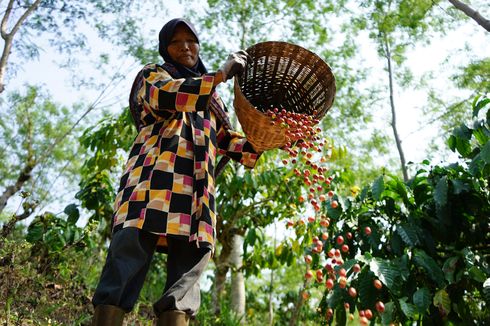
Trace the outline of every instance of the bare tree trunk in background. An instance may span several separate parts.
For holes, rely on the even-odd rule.
[[[385,53],[387,61],[389,80],[389,89],[390,99],[391,113],[392,119],[391,124],[397,148],[399,155],[402,173],[403,175],[404,181],[408,181],[408,175],[404,153],[402,146],[402,142],[399,136],[397,128],[396,114],[396,110],[394,100],[394,93],[393,74],[391,60],[391,52],[389,42],[385,33],[383,41],[385,48]]]
[[[274,312],[273,299],[274,279],[274,269],[271,268],[270,288],[269,291],[269,325],[272,326],[274,323]],[[273,247],[275,250],[276,246],[277,230],[277,226],[275,222],[274,223],[274,236]]]
[[[5,41],[4,46],[0,60],[0,93],[2,93],[5,88],[4,81],[6,73],[8,58],[10,54],[12,46],[13,38],[27,18],[30,15],[37,9],[41,1],[42,0],[35,0],[32,4],[28,6],[26,10],[14,25],[10,32],[7,31],[7,27],[8,21],[12,12],[13,7],[15,0],[9,0],[8,4],[1,22],[0,29],[0,34],[3,40]]]
[[[471,7],[464,3],[458,0],[448,0],[454,7],[461,11],[480,25],[484,28],[489,32],[490,32],[490,20],[489,20],[484,17],[477,11],[471,8]]]
[[[214,257],[214,262],[216,267],[215,272],[214,283],[212,295],[212,305],[214,308],[214,314],[219,317],[220,313],[220,301],[223,294],[226,281],[226,276],[229,269],[229,259],[231,248],[225,243],[220,241],[222,247],[219,255]]]
[[[303,292],[305,291],[307,284],[308,280],[305,278],[304,282],[299,292],[299,296],[295,305],[294,308],[289,324],[289,326],[295,326],[297,325],[301,309],[303,305],[305,300],[303,296]],[[306,271],[308,268],[307,266]]]
[[[243,244],[244,240],[242,236],[238,234],[234,234],[232,240],[232,248],[230,256],[231,274],[231,308],[241,320],[241,324],[245,322],[245,304],[246,306],[245,287],[244,276],[241,268],[243,264]]]

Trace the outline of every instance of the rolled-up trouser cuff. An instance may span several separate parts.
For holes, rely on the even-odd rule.
[[[187,315],[192,316],[196,315],[200,305],[200,278],[206,268],[211,256],[211,248],[201,248],[197,247],[195,242],[190,243],[185,240],[175,239],[169,238],[168,244],[167,271],[167,280],[163,295],[154,305],[154,311],[157,316],[165,311],[174,310],[184,311]]]

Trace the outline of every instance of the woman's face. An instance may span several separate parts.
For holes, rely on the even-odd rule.
[[[175,27],[174,34],[167,48],[168,53],[172,59],[178,63],[183,65],[189,68],[193,67],[197,63],[199,54],[199,45],[195,36],[187,26],[183,24],[180,24]]]

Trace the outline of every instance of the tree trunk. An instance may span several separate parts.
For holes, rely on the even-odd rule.
[[[303,296],[303,292],[305,291],[307,284],[307,280],[306,278],[300,290],[298,298],[293,311],[292,314],[291,318],[289,322],[289,326],[296,326],[298,321],[301,309],[303,304],[305,300]],[[307,267],[306,271],[309,268]]]
[[[20,221],[27,219],[34,211],[37,207],[37,203],[33,203],[27,202],[29,203],[24,204],[24,212],[18,215],[14,215],[6,224],[4,224],[0,233],[0,237],[6,238],[12,231],[17,223]],[[5,242],[4,241],[0,241],[0,248],[2,248]]]
[[[222,243],[222,248],[220,252],[219,256],[215,256],[214,261],[216,266],[215,273],[214,283],[212,295],[212,305],[214,308],[214,314],[219,317],[220,313],[220,301],[223,294],[225,288],[226,278],[227,273],[229,269],[229,265],[228,262],[230,254],[230,248]]]
[[[391,52],[388,39],[386,35],[384,35],[383,43],[384,43],[388,69],[389,81],[389,90],[391,113],[392,119],[391,124],[397,148],[399,155],[402,173],[403,175],[404,181],[408,181],[408,175],[404,153],[402,146],[402,142],[399,136],[397,128],[396,114],[396,110],[394,100],[394,91],[393,74],[391,60]]]
[[[10,37],[5,37],[4,40],[5,42],[4,47],[1,58],[0,59],[0,93],[4,92],[5,87],[4,83],[6,72],[8,58],[10,54],[12,45],[12,38]]]
[[[274,273],[275,271],[272,267],[271,270],[270,284],[269,293],[269,325],[272,326],[274,323],[274,311],[273,300],[274,280]],[[274,223],[274,235],[273,246],[274,250],[276,248],[277,230],[277,225],[275,221]]]
[[[480,25],[484,28],[489,32],[490,32],[490,21],[466,4],[458,0],[449,0],[450,3],[456,8],[461,11]]]
[[[245,320],[245,304],[246,300],[245,295],[245,285],[243,272],[241,270],[243,263],[243,238],[240,234],[235,234],[232,239],[232,248],[230,256],[230,263],[232,271],[231,274],[231,308],[241,320],[243,324]]]
[[[41,0],[37,0],[27,7],[26,11],[20,16],[18,20],[14,25],[11,31],[7,33],[7,27],[8,21],[12,12],[14,0],[10,0],[4,13],[0,27],[0,33],[5,42],[4,47],[0,61],[0,93],[2,93],[5,88],[4,81],[6,73],[8,58],[10,54],[12,46],[13,39],[15,35],[21,26],[25,21],[29,15],[30,15],[39,7]]]

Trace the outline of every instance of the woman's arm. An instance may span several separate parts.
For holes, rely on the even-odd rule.
[[[209,98],[213,91],[215,86],[222,81],[221,73],[213,74],[215,73],[205,74],[199,77],[177,79],[173,79],[167,71],[156,65],[149,65],[144,68],[143,73],[143,83],[138,95],[142,102],[144,109],[152,111],[153,114],[160,115],[175,111],[186,112],[202,111],[207,109]]]
[[[226,128],[221,127],[217,133],[218,154],[225,155],[249,168],[253,168],[261,154],[261,152],[255,151],[252,145],[244,136],[237,132],[224,129]]]
[[[220,83],[224,82],[224,80],[223,75],[221,71],[220,71],[216,72],[216,73],[214,77],[214,81],[213,85],[216,86]]]

